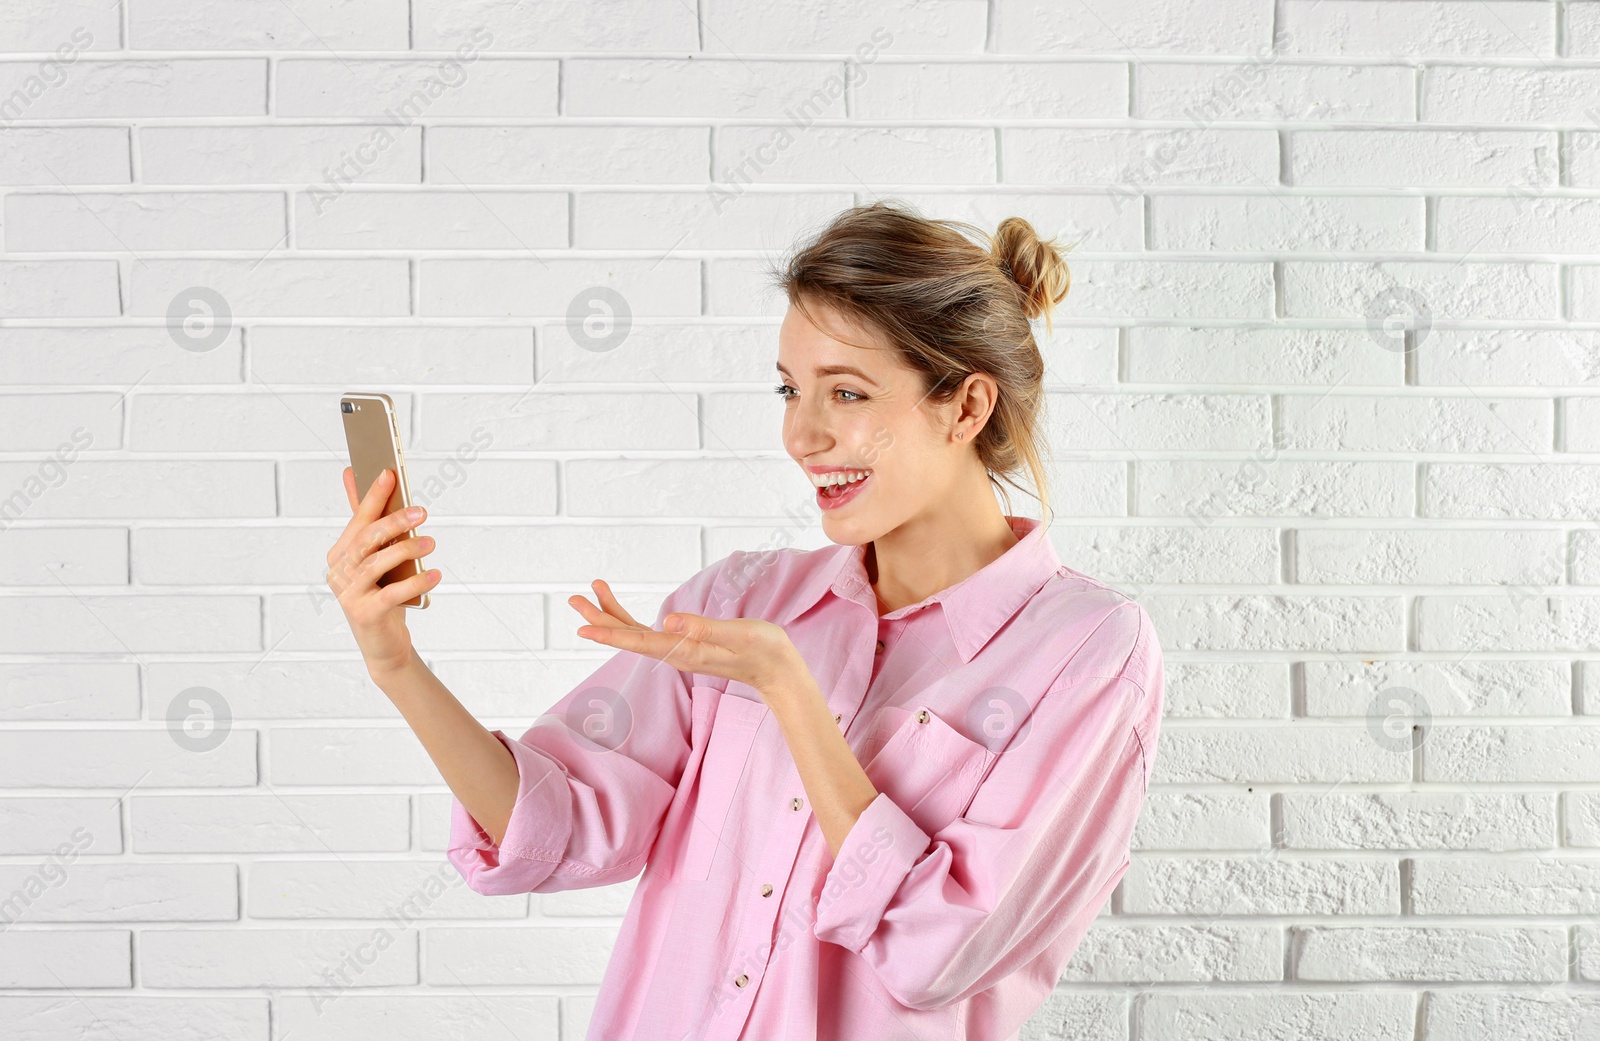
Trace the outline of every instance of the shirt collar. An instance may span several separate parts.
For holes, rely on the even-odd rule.
[[[896,609],[883,617],[896,619],[938,601],[956,648],[967,663],[1019,609],[1059,570],[1061,563],[1047,531],[1037,518],[1005,516],[1018,540],[1007,552],[963,580],[914,604]],[[777,621],[787,625],[818,603],[828,591],[866,606],[877,618],[877,601],[864,567],[865,545],[836,546],[803,581]]]

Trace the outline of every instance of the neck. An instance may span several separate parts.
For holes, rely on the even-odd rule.
[[[1005,553],[1019,541],[985,480],[983,495],[962,496],[954,501],[963,505],[926,512],[912,518],[869,544],[865,559],[868,578],[876,590],[880,615],[918,602],[969,577]]]

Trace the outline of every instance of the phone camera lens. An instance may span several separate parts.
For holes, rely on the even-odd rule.
[[[346,401],[341,403],[343,413],[351,413],[354,411],[352,403]]]

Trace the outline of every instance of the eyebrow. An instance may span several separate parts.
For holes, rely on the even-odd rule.
[[[838,374],[853,375],[876,387],[882,387],[878,382],[857,368],[843,365],[835,365],[831,366],[820,366],[815,369],[815,375],[819,377]],[[776,366],[777,370],[788,377],[793,375],[779,362]]]

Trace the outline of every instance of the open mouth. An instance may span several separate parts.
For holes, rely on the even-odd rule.
[[[858,496],[871,479],[872,470],[849,470],[820,474],[809,474],[815,487],[818,504],[824,509],[838,508]]]

